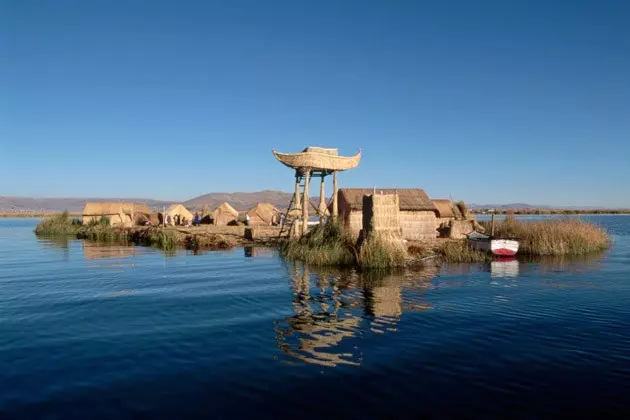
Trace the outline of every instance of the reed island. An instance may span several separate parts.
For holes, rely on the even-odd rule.
[[[492,259],[492,254],[470,246],[466,239],[473,232],[488,233],[491,238],[519,238],[519,255],[531,257],[585,255],[600,252],[610,247],[612,239],[603,228],[579,218],[559,217],[530,220],[520,220],[510,214],[500,220],[479,221],[463,202],[453,202],[447,199],[430,199],[424,190],[417,188],[388,189],[370,188],[338,188],[338,174],[355,168],[361,163],[362,151],[352,156],[341,156],[336,149],[309,147],[297,153],[272,152],[275,158],[293,171],[294,192],[287,208],[282,211],[270,203],[259,203],[251,209],[238,211],[227,202],[212,210],[206,207],[191,211],[180,203],[156,211],[141,203],[109,202],[87,202],[81,217],[71,217],[67,212],[47,217],[37,225],[35,233],[40,236],[67,236],[103,242],[123,242],[157,247],[166,250],[179,248],[217,250],[242,245],[276,246],[284,258],[314,265],[355,267],[365,269],[409,266],[429,261],[452,263],[486,262]],[[314,203],[309,194],[309,186],[314,179],[319,179],[319,193]],[[332,177],[332,195],[327,200],[325,180]]]

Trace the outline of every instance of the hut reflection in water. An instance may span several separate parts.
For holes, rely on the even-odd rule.
[[[295,263],[288,266],[291,279],[293,316],[275,322],[276,340],[280,349],[291,359],[296,359],[309,363],[326,366],[347,365],[360,365],[363,358],[361,342],[367,334],[395,332],[401,315],[406,311],[425,310],[429,305],[425,303],[419,303],[417,293],[410,299],[404,299],[404,290],[415,289],[423,292],[430,287],[431,279],[436,273],[436,269],[428,269],[421,272],[379,272],[368,275],[360,274],[354,271],[340,271],[332,269],[319,269],[315,271],[300,263]]]

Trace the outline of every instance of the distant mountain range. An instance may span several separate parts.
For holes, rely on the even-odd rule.
[[[146,203],[149,207],[158,209],[176,202],[141,198],[41,198],[0,196],[0,212],[51,212],[67,210],[71,212],[80,212],[88,201],[102,202],[107,201],[130,201]],[[210,193],[184,201],[183,204],[193,210],[198,210],[205,206],[215,208],[224,202],[228,202],[238,210],[246,210],[251,208],[259,202],[269,202],[281,209],[286,209],[291,201],[292,193],[280,191],[266,190],[257,192]],[[544,209],[560,208],[565,209],[595,209],[599,207],[555,207],[547,205],[531,205],[524,203],[510,203],[508,204],[469,204],[470,209],[498,209],[502,210],[515,209],[529,209],[533,208]],[[315,204],[319,197],[312,197],[311,199]]]

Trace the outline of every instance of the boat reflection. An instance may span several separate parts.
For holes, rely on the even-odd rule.
[[[437,269],[429,269],[421,271],[373,272],[368,275],[351,270],[345,271],[330,269],[312,269],[300,263],[295,263],[288,266],[293,297],[291,303],[294,315],[275,322],[276,340],[279,347],[288,358],[322,366],[359,365],[363,359],[361,342],[365,334],[394,332],[402,314],[407,311],[415,311],[424,310],[430,306],[422,300],[431,283],[431,279],[436,273]]]
[[[519,273],[519,261],[515,258],[508,258],[506,259],[499,259],[493,260],[490,264],[490,272],[491,278],[513,278],[518,277]]]

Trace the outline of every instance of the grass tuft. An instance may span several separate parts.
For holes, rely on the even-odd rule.
[[[64,211],[63,213],[54,215],[43,220],[36,225],[35,233],[40,236],[57,236],[76,235],[82,225],[76,223],[74,219],[70,220],[68,211]]]
[[[401,267],[405,265],[407,254],[406,246],[398,240],[385,240],[377,236],[366,239],[361,245],[358,260],[358,264],[361,268],[368,269],[378,269],[394,267]]]
[[[321,266],[353,266],[356,262],[356,251],[354,241],[343,226],[337,222],[333,221],[313,227],[307,235],[299,238],[292,238],[287,240],[281,244],[280,251],[281,255],[288,260],[296,260],[305,262],[309,264]]]

